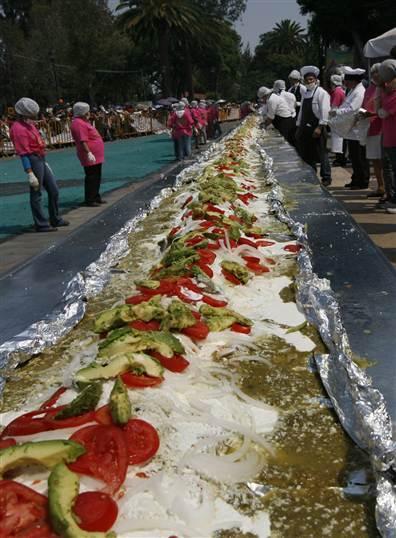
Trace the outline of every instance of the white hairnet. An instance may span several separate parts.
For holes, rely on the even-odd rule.
[[[76,102],[73,106],[73,116],[76,117],[81,117],[85,115],[90,111],[90,107],[88,103],[82,102]]]
[[[309,65],[311,66],[304,66],[301,70],[301,76],[304,77],[311,74],[317,78],[319,76],[320,72],[319,68],[315,66]]]
[[[381,64],[380,62],[376,63],[375,63],[371,66],[370,71],[371,74],[379,73],[379,69]]]
[[[394,59],[388,59],[381,63],[380,67],[379,68],[379,74],[381,79],[385,82],[389,82],[395,78],[396,76],[396,60]]]
[[[30,98],[24,97],[17,101],[14,107],[17,114],[30,118],[33,118],[37,116],[40,110],[38,103]]]
[[[192,100],[191,102],[191,106],[194,107],[198,106],[198,101],[196,100]]]
[[[182,102],[187,106],[189,103],[188,99],[186,97],[182,97],[180,101]]]
[[[179,102],[174,105],[174,109],[177,111],[180,111],[185,109],[185,105],[184,103],[180,101],[181,102]]]
[[[264,97],[270,94],[272,90],[267,87],[263,86],[259,88],[257,92],[257,96],[260,98]]]
[[[273,89],[276,91],[285,90],[286,90],[286,85],[284,80],[276,80],[274,83]]]
[[[295,69],[291,71],[288,77],[290,79],[295,80],[299,80],[301,79],[301,75],[299,71]]]
[[[331,83],[335,86],[342,86],[343,82],[343,78],[342,76],[337,74],[332,74],[330,78]]]

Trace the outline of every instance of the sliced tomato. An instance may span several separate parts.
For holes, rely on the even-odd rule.
[[[50,429],[48,425],[45,421],[46,411],[44,410],[36,410],[22,415],[18,417],[9,423],[4,429],[0,437],[16,436],[23,435],[29,435],[49,430]]]
[[[189,211],[185,212],[182,217],[182,220],[185,220],[191,216],[192,216],[193,213],[190,209]]]
[[[113,494],[119,490],[125,479],[128,463],[128,453],[124,435],[121,429],[115,426],[102,424],[87,426],[79,430],[69,438],[81,444],[86,448],[86,453],[81,456],[74,462],[69,464],[70,469],[75,472],[94,477],[106,483],[111,494]]]
[[[216,258],[216,254],[212,251],[210,249],[206,249],[202,248],[203,249],[197,249],[196,253],[200,256],[200,260],[205,264],[210,265],[214,262]]]
[[[195,319],[199,320],[197,321],[201,320],[201,314],[198,312],[191,310],[192,315],[196,318]]]
[[[282,249],[289,252],[296,253],[300,251],[303,248],[301,244],[289,244],[285,246]]]
[[[270,271],[268,267],[258,264],[260,263],[252,262],[248,262],[250,261],[246,262],[246,265],[248,269],[258,274],[265,273]]]
[[[17,444],[15,439],[11,438],[6,438],[8,439],[4,439],[0,440],[0,450],[7,448],[11,446],[15,446]]]
[[[242,257],[245,261],[250,262],[256,263],[260,263],[261,259],[257,257],[251,256],[245,256],[243,255]]]
[[[155,320],[154,320],[147,322],[146,322],[139,320],[134,320],[128,324],[130,327],[136,330],[145,331],[159,331],[161,323]]]
[[[213,233],[220,236],[224,237],[225,231],[224,233],[224,229],[220,228],[217,227],[212,230],[212,234]]]
[[[186,245],[190,246],[190,247],[202,242],[203,241],[206,239],[201,235],[197,235],[192,238],[186,241]]]
[[[273,265],[277,264],[276,263],[276,261],[274,259],[266,257],[265,260],[268,264]]]
[[[194,326],[183,329],[182,330],[181,332],[187,336],[195,340],[202,340],[206,338],[208,336],[209,332],[209,328],[204,322],[200,321],[198,321]]]
[[[214,242],[208,243],[206,247],[208,249],[212,250],[216,250],[220,249],[220,244],[218,240],[217,240]]]
[[[182,208],[184,208],[193,200],[193,196],[190,195],[185,201],[182,206]]]
[[[250,326],[246,326],[238,323],[234,323],[231,327],[231,330],[234,332],[245,334],[250,334],[251,330],[251,328]]]
[[[206,220],[202,220],[199,224],[199,225],[202,229],[206,230],[214,226],[214,223],[210,221]]]
[[[212,297],[204,295],[202,301],[207,304],[213,307],[224,307],[228,305],[227,301],[221,300],[216,299]]]
[[[48,429],[55,430],[59,429],[77,427],[95,421],[95,415],[94,411],[89,412],[73,417],[62,419],[55,419],[56,414],[62,410],[66,406],[58,406],[60,407],[48,409],[45,417],[45,421],[49,427]]]
[[[199,268],[210,278],[212,278],[214,274],[212,269],[206,264],[201,261],[199,261],[198,264]]]
[[[257,246],[262,247],[264,247],[271,246],[275,244],[275,242],[261,239],[257,241],[256,242]]]
[[[99,423],[99,424],[108,425],[112,425],[113,423],[112,417],[110,411],[110,409],[108,404],[106,404],[101,407],[95,411],[95,421]]]
[[[179,226],[175,226],[177,227],[173,227],[169,233],[170,238],[171,237],[175,235],[180,231],[181,227]]]
[[[129,465],[135,465],[144,463],[151,459],[157,452],[160,445],[160,440],[157,430],[152,425],[145,421],[138,419],[131,419],[123,428],[124,433],[128,450],[128,459]]]
[[[0,480],[0,534],[1,538],[21,537],[28,538],[34,537],[41,538],[56,538],[56,534],[52,532],[48,522],[47,497],[36,492],[30,488],[12,480]]]
[[[46,400],[40,407],[40,409],[44,409],[52,407],[56,404],[62,394],[63,394],[67,391],[67,387],[60,387],[53,393],[51,397]]]
[[[178,286],[187,288],[188,289],[195,292],[196,293],[202,293],[202,292],[201,288],[194,283],[191,279],[192,278],[184,277],[179,277],[176,282]]]
[[[111,496],[106,493],[95,491],[90,491],[79,494],[76,499],[73,508],[73,512],[77,518],[78,526],[85,531],[94,532],[106,532],[111,529],[117,518],[118,514],[118,508],[117,503],[113,500]]]
[[[262,236],[262,234],[255,233],[251,232],[246,232],[246,234],[250,237],[254,238],[255,239],[261,240]]]
[[[133,305],[139,304],[143,302],[148,301],[151,299],[151,295],[148,293],[146,293],[142,294],[142,293],[130,297],[125,300],[125,303],[128,304],[135,304]]]
[[[191,304],[195,303],[201,299],[202,295],[200,295],[200,297],[196,299],[193,299],[185,295],[181,289],[179,288],[177,288],[176,293],[177,297],[182,301],[186,303]]]
[[[135,388],[152,387],[160,384],[164,381],[162,377],[153,377],[145,375],[137,375],[130,372],[126,372],[120,376],[127,387]]]
[[[238,244],[241,245],[246,245],[250,246],[254,248],[257,248],[257,243],[249,239],[241,237],[238,241]]]
[[[208,211],[220,213],[218,214],[225,214],[225,211],[219,208],[213,204],[209,202],[206,205]]]
[[[159,352],[151,351],[150,355],[157,359],[161,364],[162,366],[172,372],[179,373],[183,371],[187,368],[190,363],[183,356],[178,354],[174,354],[170,359],[160,354]]]
[[[240,285],[241,283],[241,282],[238,278],[228,271],[224,269],[222,269],[222,273],[223,275],[227,280],[235,285]]]

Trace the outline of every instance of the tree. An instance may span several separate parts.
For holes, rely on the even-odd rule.
[[[303,14],[312,14],[314,25],[320,30],[322,38],[328,43],[334,42],[355,47],[355,62],[364,65],[363,46],[366,41],[388,30],[396,19],[396,2],[392,0],[341,0],[332,0],[328,3],[321,0],[297,0]]]
[[[124,0],[118,5],[117,10],[122,12],[119,17],[119,22],[123,27],[132,31],[135,38],[140,41],[150,39],[151,43],[156,44],[159,52],[162,75],[162,84],[164,94],[169,96],[171,92],[170,65],[169,51],[171,38],[182,35],[193,35],[199,33],[200,25],[198,13],[195,7],[191,2],[184,0]]]
[[[304,50],[306,44],[304,30],[299,23],[288,19],[284,19],[277,23],[273,29],[266,37],[266,43],[271,49],[271,51],[281,54],[286,54],[291,51],[299,53]]]

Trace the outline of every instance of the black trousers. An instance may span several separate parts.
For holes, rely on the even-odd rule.
[[[99,193],[101,181],[102,168],[102,164],[94,164],[93,166],[84,166],[85,174],[85,185],[84,183],[85,191],[85,203],[89,203],[100,202],[101,198]]]
[[[272,123],[274,126],[280,133],[291,145],[295,146],[295,137],[296,123],[295,118],[290,117],[284,118],[276,115]]]
[[[327,148],[327,134],[325,129],[323,126],[321,136],[318,138],[313,138],[314,127],[298,127],[296,133],[296,147],[299,154],[302,159],[316,171],[318,161],[320,164],[320,176],[323,181],[331,182],[331,168]]]
[[[367,187],[369,182],[370,174],[369,162],[367,160],[365,154],[365,147],[360,145],[359,141],[355,140],[347,140],[348,149],[349,157],[351,161],[352,165],[352,170],[353,172],[351,178],[353,185],[357,185],[363,187]]]

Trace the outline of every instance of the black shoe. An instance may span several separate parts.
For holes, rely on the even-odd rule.
[[[330,179],[326,180],[322,180],[321,184],[326,187],[331,185],[332,180]]]
[[[65,227],[70,225],[70,222],[66,220],[62,219],[60,220],[56,223],[55,227]]]
[[[90,207],[99,207],[101,204],[97,202],[85,202],[85,206]]]
[[[361,190],[366,189],[368,188],[368,184],[352,184],[350,188],[352,190]]]
[[[107,204],[108,202],[106,200],[100,199],[101,200],[96,200],[96,203],[103,204]]]
[[[36,228],[36,232],[41,233],[49,232],[53,232],[57,231],[57,228],[55,227],[43,227],[41,228]]]

